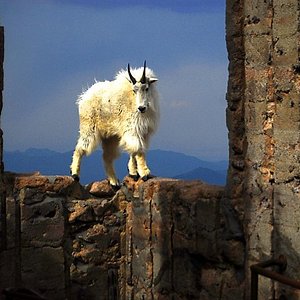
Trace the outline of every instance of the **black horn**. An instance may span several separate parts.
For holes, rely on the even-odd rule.
[[[136,84],[137,81],[136,80],[133,76],[130,71],[130,65],[128,62],[128,72],[130,79],[133,84]]]
[[[140,80],[141,83],[144,84],[146,83],[146,59],[144,62],[144,68],[142,78]]]

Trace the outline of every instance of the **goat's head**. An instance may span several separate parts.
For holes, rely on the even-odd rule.
[[[141,113],[145,113],[149,107],[150,105],[151,97],[149,93],[151,93],[150,88],[152,83],[156,82],[159,79],[155,78],[150,78],[146,76],[146,61],[144,62],[144,66],[143,73],[141,78],[138,82],[131,73],[130,69],[130,65],[128,63],[128,74],[131,82],[133,86],[133,91],[135,95],[137,111]]]

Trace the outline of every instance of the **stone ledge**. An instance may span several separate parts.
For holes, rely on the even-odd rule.
[[[11,181],[14,185],[13,195],[8,198],[19,207],[17,235],[13,244],[20,248],[19,269],[19,276],[25,280],[27,287],[40,291],[46,297],[55,293],[53,286],[57,286],[58,298],[63,299],[64,295],[71,295],[71,299],[79,299],[79,294],[87,299],[107,299],[110,292],[119,294],[121,299],[127,299],[132,292],[139,298],[183,297],[187,295],[194,296],[216,295],[233,292],[238,295],[241,290],[239,284],[234,283],[232,287],[228,284],[218,285],[226,278],[236,278],[236,268],[243,263],[235,260],[231,253],[235,255],[244,249],[239,241],[225,241],[221,224],[224,217],[220,208],[224,193],[224,187],[211,185],[198,181],[187,181],[168,178],[153,178],[145,182],[141,180],[135,181],[131,178],[125,177],[121,189],[115,194],[106,180],[96,182],[83,186],[68,176],[45,176],[38,174],[13,174]],[[53,274],[58,274],[59,283],[51,282],[51,288],[46,289],[42,270],[47,268],[47,261],[41,261],[41,257],[53,254]],[[205,279],[217,273],[220,280],[217,285]],[[107,279],[113,276],[114,285]],[[39,276],[39,280],[34,281],[35,276]],[[98,296],[99,289],[103,293]]]
[[[107,180],[96,181],[84,186],[77,182],[70,176],[53,175],[53,176],[42,175],[38,172],[34,173],[22,174],[7,172],[5,178],[6,178],[6,182],[9,187],[13,186],[15,190],[20,190],[24,188],[29,189],[34,189],[35,193],[59,194],[65,196],[73,197],[77,199],[86,199],[90,197],[103,198],[111,197],[116,194],[110,186]],[[133,197],[138,197],[141,189],[147,189],[151,186],[155,189],[170,185],[176,187],[180,192],[181,196],[186,195],[185,198],[187,199],[195,197],[208,198],[221,198],[224,192],[224,187],[215,185],[210,185],[198,180],[181,180],[170,178],[155,177],[145,182],[142,180],[134,181],[131,177],[126,176],[123,181],[123,184],[120,190]],[[29,194],[26,196],[30,197],[33,195]]]

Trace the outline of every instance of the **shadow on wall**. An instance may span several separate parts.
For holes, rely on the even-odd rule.
[[[216,299],[223,295],[221,299],[242,299],[243,292],[242,285],[243,280],[244,244],[240,236],[234,239],[227,234],[224,225],[225,221],[220,209],[220,204],[222,200],[224,189],[220,187],[206,185],[198,181],[180,181],[168,179],[151,180],[134,189],[134,193],[130,193],[126,198],[131,198],[132,210],[131,214],[132,218],[130,240],[131,250],[131,277],[130,286],[134,295],[139,299],[152,297],[156,298],[163,297],[174,297],[180,299]]]

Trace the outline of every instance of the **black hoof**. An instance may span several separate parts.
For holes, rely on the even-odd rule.
[[[133,175],[129,174],[129,177],[133,179],[134,181],[138,181],[139,177],[140,178],[139,174]]]
[[[109,183],[113,191],[116,192],[121,188],[121,185],[118,179],[116,183],[117,184],[113,184],[108,180]]]
[[[114,185],[110,184],[113,191],[116,192],[121,188],[121,185]]]
[[[149,174],[147,175],[146,175],[141,178],[144,182],[150,179],[156,177],[153,175]]]
[[[72,177],[74,180],[75,181],[79,182],[80,179],[78,175],[77,174],[73,174]]]

